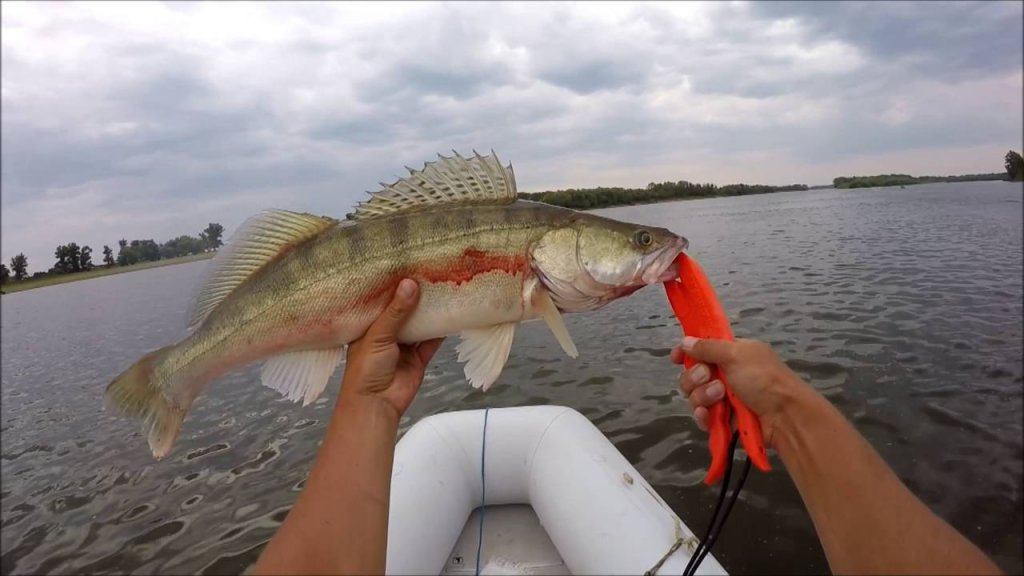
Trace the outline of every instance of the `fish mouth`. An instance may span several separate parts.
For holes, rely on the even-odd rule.
[[[676,259],[688,246],[688,242],[686,238],[677,236],[674,242],[653,255],[651,262],[647,265],[640,279],[646,284],[660,283],[677,278],[679,273]]]

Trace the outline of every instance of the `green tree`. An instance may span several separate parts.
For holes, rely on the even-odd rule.
[[[1024,180],[1024,159],[1020,153],[1011,150],[1006,153],[1004,164],[1008,178],[1012,181],[1017,181]]]
[[[92,249],[87,244],[81,248],[81,252],[79,261],[80,265],[80,269],[84,271],[90,270],[93,266],[91,259],[91,255]]]
[[[28,261],[23,253],[20,253],[11,259],[11,269],[13,272],[15,280],[21,281],[27,275],[27,265]]]
[[[115,264],[115,262],[112,249],[108,245],[104,245],[103,250],[103,254],[104,256],[103,261],[105,266],[109,268]]]
[[[0,284],[5,284],[9,281],[10,277],[10,271],[5,264],[0,263]]]
[[[138,262],[138,255],[134,249],[128,245],[128,242],[125,238],[118,241],[119,247],[119,251],[117,259],[117,264],[120,266],[126,266],[134,264]]]
[[[70,271],[70,267],[67,254],[67,245],[60,245],[56,247],[54,255],[57,261],[53,268],[60,273],[66,273]]]
[[[169,240],[160,246],[160,253],[162,258],[170,258],[190,255],[203,252],[206,246],[202,239],[186,235],[183,235],[176,238]]]
[[[205,243],[208,248],[215,249],[219,248],[222,244],[221,238],[224,230],[223,226],[218,223],[210,223],[207,227],[200,235],[200,237]]]
[[[133,240],[132,244],[138,251],[138,256],[140,261],[158,261],[161,257],[158,244],[153,239],[149,239],[145,240]]]
[[[66,251],[65,255],[67,260],[68,271],[73,272],[77,272],[81,270],[81,249],[76,243],[72,242],[66,246]]]

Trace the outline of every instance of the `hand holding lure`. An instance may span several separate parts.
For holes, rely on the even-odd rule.
[[[694,259],[682,252],[676,259],[679,271],[679,278],[666,281],[664,285],[670,305],[681,325],[684,335],[700,338],[708,338],[730,340],[734,339],[728,319],[710,283],[702,270]],[[760,470],[767,471],[771,469],[765,450],[758,418],[733,392],[720,368],[714,364],[711,368],[712,378],[721,381],[726,391],[725,398],[709,408],[709,447],[711,454],[711,464],[704,480],[705,484],[712,485],[720,480],[728,465],[731,430],[731,415],[735,414],[740,440],[752,463]],[[697,363],[687,355],[683,364],[688,370]]]

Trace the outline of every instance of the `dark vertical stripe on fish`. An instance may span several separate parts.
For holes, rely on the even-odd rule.
[[[366,249],[367,239],[364,227],[357,226],[350,232],[348,237],[349,241],[346,246],[347,248],[349,257],[356,255],[363,254]]]
[[[476,210],[471,208],[471,209],[463,211],[462,214],[464,214],[465,221],[464,223],[467,229],[476,229],[477,221],[477,217]]]

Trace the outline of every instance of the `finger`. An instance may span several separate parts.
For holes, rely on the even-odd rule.
[[[415,308],[419,294],[418,286],[413,280],[403,279],[399,284],[390,302],[385,309],[369,328],[367,333],[375,342],[390,343],[394,342],[398,332]]]
[[[435,354],[445,339],[443,337],[422,342],[417,347],[417,354],[419,359],[423,366],[427,365]]]
[[[727,340],[701,339],[688,336],[683,339],[681,346],[682,352],[695,360],[701,361],[713,364],[724,364],[733,360],[734,354],[735,343]]]
[[[683,393],[687,396],[692,393],[694,389],[705,384],[710,380],[711,374],[709,367],[704,364],[696,364],[692,367],[684,371],[680,379],[680,386]]]
[[[684,362],[686,354],[681,347],[677,345],[671,349],[670,355],[670,359],[672,363],[682,365]]]
[[[688,400],[695,409],[698,407],[708,407],[721,400],[725,394],[725,390],[721,381],[717,380],[713,380],[709,384],[695,388],[688,396]]]
[[[694,409],[694,416],[698,426],[701,430],[706,432],[708,428],[707,427],[708,411],[704,406],[699,406]]]

